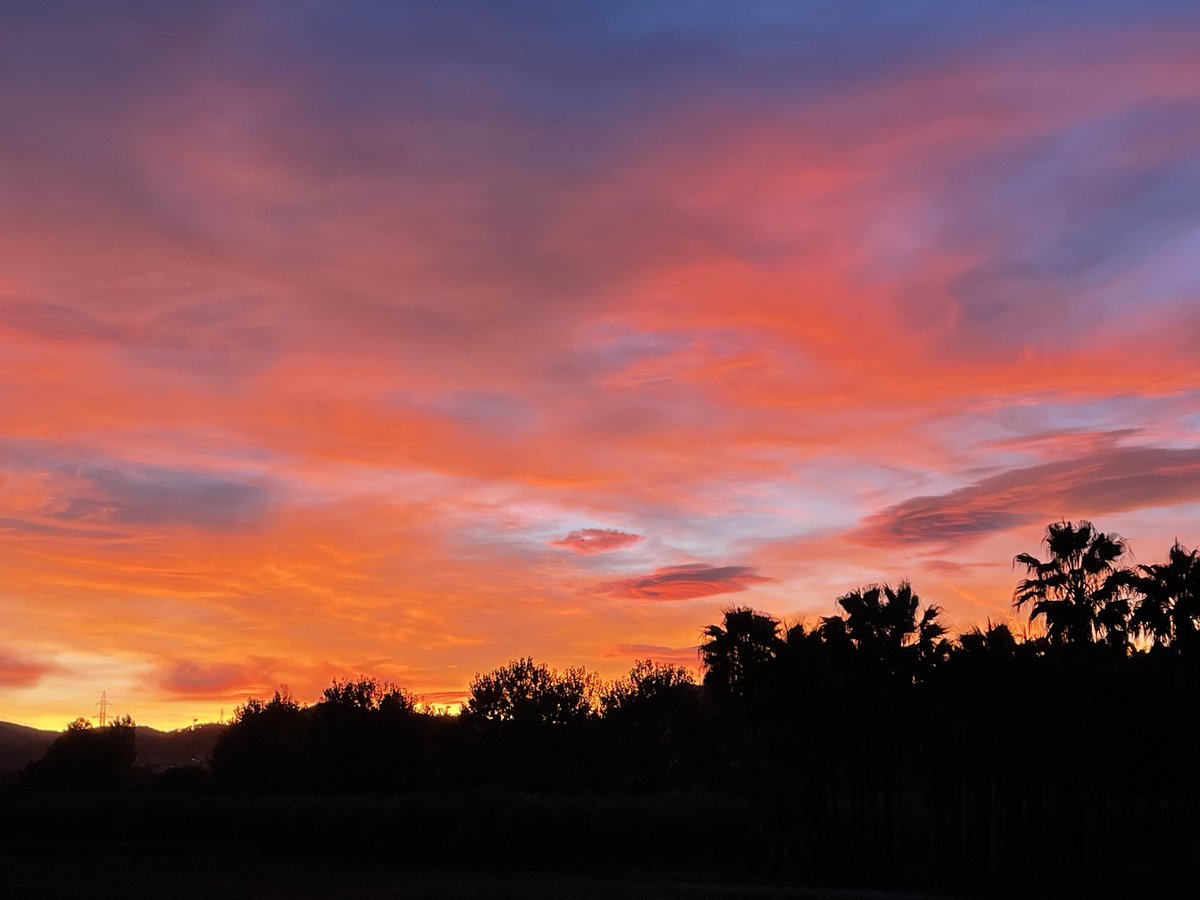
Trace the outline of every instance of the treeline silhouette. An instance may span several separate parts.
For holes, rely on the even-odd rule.
[[[210,770],[187,788],[235,797],[362,796],[461,797],[489,788],[542,797],[540,834],[567,859],[570,842],[601,797],[695,798],[693,829],[709,829],[750,874],[782,880],[965,888],[1004,885],[1030,893],[1078,888],[1117,895],[1193,888],[1200,859],[1200,739],[1200,558],[1177,542],[1161,564],[1130,566],[1127,542],[1086,522],[1049,525],[1043,554],[1021,554],[1014,603],[1034,624],[1024,635],[992,622],[952,638],[938,606],[923,604],[909,583],[869,585],[838,598],[841,612],[807,626],[738,606],[703,630],[699,650],[703,681],[679,666],[644,661],[610,684],[582,669],[557,670],[524,658],[474,678],[461,715],[436,714],[399,686],[368,677],[333,683],[317,703],[305,707],[284,690],[241,706],[214,748]],[[67,749],[53,748],[28,774],[45,785],[51,778]],[[455,826],[425,806],[429,829],[450,841]],[[619,842],[617,827],[599,841]]]

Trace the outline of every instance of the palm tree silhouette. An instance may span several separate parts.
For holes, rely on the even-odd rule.
[[[977,626],[959,636],[959,656],[995,657],[1010,658],[1014,656],[1019,645],[1010,628],[1003,623],[995,624],[989,618],[986,629],[982,629]]]
[[[782,644],[780,636],[781,623],[773,617],[746,607],[734,607],[724,611],[723,625],[710,625],[705,627],[699,649],[706,685],[721,695],[739,697],[746,696],[750,685],[759,681],[775,658]]]
[[[920,610],[920,599],[908,581],[903,581],[895,588],[886,583],[873,585],[850,592],[839,598],[837,602],[847,614],[843,621],[839,616],[823,619],[822,627],[831,642],[848,638],[860,652],[882,664],[893,674],[903,671],[912,673],[919,664],[933,661],[941,651],[946,628],[940,620],[942,609],[934,604]]]
[[[1170,549],[1167,563],[1138,566],[1132,585],[1139,599],[1132,615],[1131,626],[1137,632],[1147,636],[1158,646],[1172,645],[1180,649],[1192,645],[1200,633],[1200,551],[1187,549],[1177,540]]]
[[[1127,551],[1126,541],[1119,534],[1099,532],[1091,522],[1082,520],[1078,524],[1067,521],[1049,524],[1044,543],[1051,557],[1046,561],[1027,553],[1017,555],[1013,562],[1024,567],[1028,577],[1020,581],[1014,592],[1014,605],[1018,610],[1030,604],[1029,620],[1044,618],[1049,640],[1056,644],[1090,644],[1102,638],[1114,645],[1123,646],[1127,641],[1130,615],[1129,590],[1132,580],[1131,572],[1120,565]]]

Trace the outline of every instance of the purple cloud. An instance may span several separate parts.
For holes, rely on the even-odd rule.
[[[943,545],[965,544],[1022,525],[1040,523],[1061,518],[1191,502],[1200,499],[1200,449],[1138,448],[1113,448],[1061,461],[1008,470],[943,495],[913,497],[869,517],[852,537],[862,543],[872,545],[936,544]]]

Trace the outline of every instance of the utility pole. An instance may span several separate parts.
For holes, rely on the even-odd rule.
[[[108,707],[108,703],[106,695],[106,691],[102,691],[100,700],[95,705],[99,707],[98,718],[100,727],[104,727],[107,723]]]

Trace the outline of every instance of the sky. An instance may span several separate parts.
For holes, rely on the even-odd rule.
[[[0,4],[0,719],[60,729],[107,693],[112,711],[161,728],[213,720],[282,683],[308,702],[333,678],[368,674],[395,681],[437,704],[460,701],[473,675],[522,656],[617,676],[642,657],[696,667],[699,632],[735,604],[810,623],[837,611],[836,597],[863,584],[909,578],[924,601],[942,605],[953,629],[1012,620],[1013,555],[1037,551],[1047,522],[1084,517],[1129,539],[1136,563],[1160,560],[1173,540],[1200,541],[1200,11],[1193,2],[622,2],[42,2]]]

